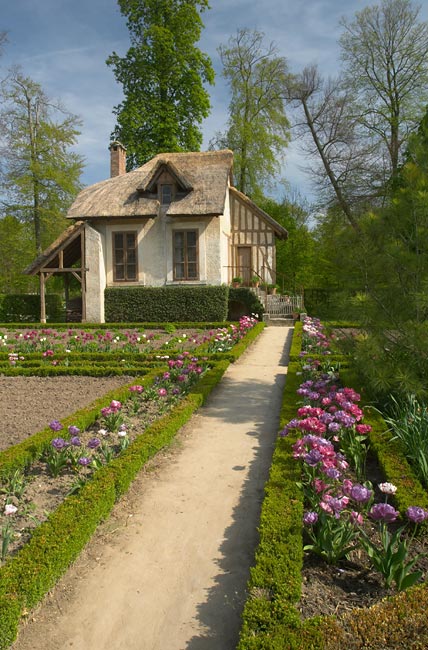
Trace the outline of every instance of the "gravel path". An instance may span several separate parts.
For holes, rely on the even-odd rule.
[[[71,647],[76,650],[230,650],[236,648],[250,567],[253,563],[264,484],[267,478],[279,423],[279,414],[287,367],[291,328],[268,327],[239,361],[231,366],[205,406],[198,411],[181,431],[171,449],[157,457],[138,477],[127,496],[117,505],[111,518],[105,522],[78,560],[22,628],[13,650],[55,650]]]

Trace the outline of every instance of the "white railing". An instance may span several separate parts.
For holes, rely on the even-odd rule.
[[[265,311],[270,317],[281,316],[288,316],[303,309],[303,297],[299,295],[295,296],[275,295],[271,295],[267,294],[265,298]]]

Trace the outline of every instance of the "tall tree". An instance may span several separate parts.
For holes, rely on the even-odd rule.
[[[64,110],[60,103],[51,102],[39,85],[16,70],[11,72],[2,89],[3,106],[0,112],[1,141],[2,211],[3,215],[13,216],[32,225],[34,241],[34,253],[40,253],[63,228],[65,212],[80,188],[79,180],[83,164],[82,158],[70,149],[77,141],[79,119]]]
[[[305,286],[311,285],[312,259],[314,252],[314,239],[308,225],[309,217],[309,207],[298,194],[285,198],[281,203],[269,198],[260,198],[258,205],[288,230],[289,236],[287,240],[277,241],[276,246],[276,260],[277,280],[282,290],[290,294],[300,293]]]
[[[18,293],[33,292],[38,288],[37,278],[23,274],[22,270],[34,260],[34,247],[32,234],[30,224],[21,222],[15,217],[7,215],[0,219],[0,293]]]
[[[361,236],[354,242],[355,258],[355,273],[359,275],[363,290],[357,302],[359,318],[368,334],[358,345],[356,358],[363,373],[377,392],[384,393],[390,391],[428,395],[426,378],[428,374],[428,111],[421,123],[419,130],[409,140],[405,164],[399,168],[389,204],[382,210],[369,213],[361,221]]]
[[[227,133],[217,135],[211,146],[226,145],[234,151],[234,162],[236,185],[241,191],[254,197],[258,196],[280,168],[279,164],[283,151],[289,140],[289,123],[285,113],[284,102],[284,87],[288,74],[286,60],[278,55],[277,47],[272,43],[265,46],[263,33],[240,28],[235,36],[230,38],[227,46],[221,46],[219,50],[223,66],[223,73],[229,84],[231,92]]]
[[[169,151],[198,151],[202,142],[201,121],[209,115],[210,105],[209,96],[203,84],[214,82],[214,73],[210,59],[195,46],[199,39],[203,25],[200,14],[208,7],[208,0],[118,0],[121,12],[127,19],[127,26],[130,34],[131,46],[125,56],[121,58],[115,51],[107,60],[107,65],[113,68],[116,79],[123,87],[124,101],[113,109],[118,121],[112,135],[127,147],[127,170],[143,164],[157,153]]]
[[[354,110],[363,129],[360,133],[377,142],[383,151],[387,171],[392,178],[396,175],[409,134],[417,128],[428,100],[428,23],[419,21],[420,8],[408,0],[383,0],[379,5],[366,7],[355,15],[353,20],[342,19],[341,24],[344,30],[340,39],[346,87],[353,95]]]
[[[356,133],[355,119],[350,108],[350,100],[347,92],[343,90],[340,80],[324,80],[319,73],[316,66],[307,66],[300,74],[290,76],[287,82],[285,91],[287,100],[300,109],[294,125],[298,135],[304,142],[303,146],[308,162],[308,170],[324,204],[330,207],[336,203],[354,229],[358,228],[357,215],[357,204],[366,198],[371,183],[366,182],[372,168],[370,153],[362,148]]]

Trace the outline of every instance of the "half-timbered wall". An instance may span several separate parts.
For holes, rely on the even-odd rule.
[[[231,271],[231,278],[239,273],[237,251],[237,246],[251,246],[251,263],[252,267],[251,276],[255,272],[259,274],[265,282],[271,283],[275,281],[275,234],[271,226],[249,205],[232,193],[230,197],[231,219],[231,253],[230,257],[232,266]]]

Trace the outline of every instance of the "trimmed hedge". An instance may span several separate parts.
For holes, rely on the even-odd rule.
[[[0,294],[0,322],[6,323],[17,322],[31,322],[40,319],[40,295],[32,294]],[[48,321],[65,321],[65,311],[63,307],[61,295],[56,294],[46,294],[46,313]]]
[[[143,330],[147,329],[160,330],[164,329],[168,322],[119,322],[97,323],[81,323],[72,322],[68,323],[60,322],[51,322],[48,324],[37,322],[22,322],[4,323],[4,327],[11,329],[37,329],[88,330],[123,330],[136,329]],[[188,321],[174,322],[175,329],[199,329],[204,330],[212,328],[223,327],[227,324],[224,320],[213,322],[193,322]]]
[[[227,317],[229,288],[227,286],[175,287],[117,287],[105,289],[105,318],[107,322],[129,321],[138,322],[152,321],[165,322],[196,321],[206,322],[215,321],[225,321]]]

